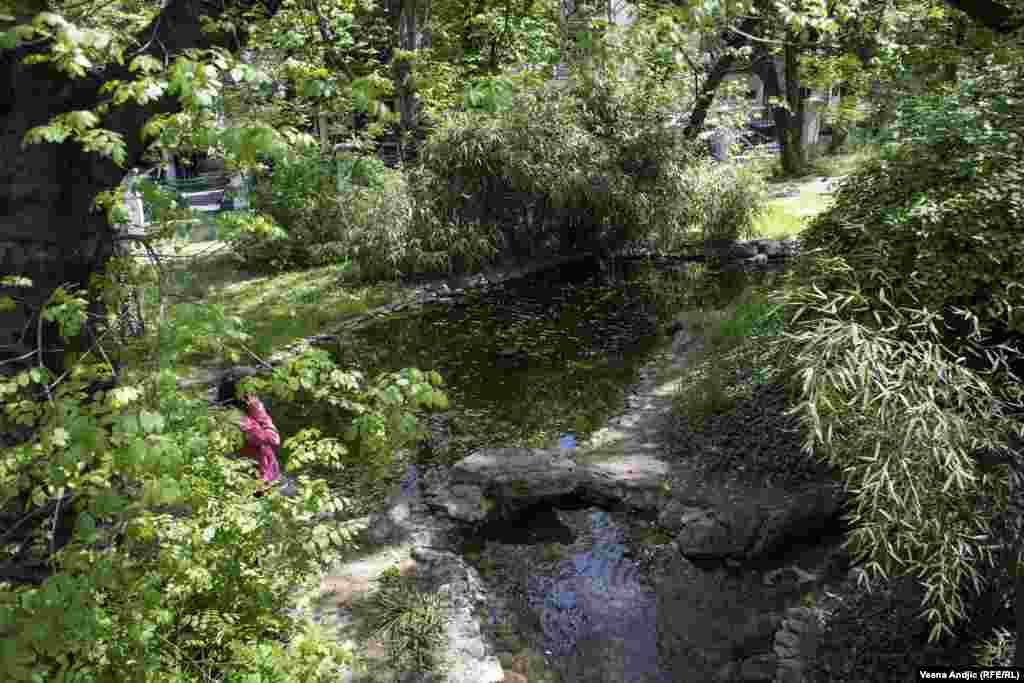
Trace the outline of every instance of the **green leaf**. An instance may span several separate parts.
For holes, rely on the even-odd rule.
[[[162,63],[154,57],[144,54],[133,58],[129,65],[129,71],[134,72],[140,71],[143,73],[151,73],[160,71],[163,67]]]
[[[150,434],[162,432],[165,424],[164,416],[144,410],[139,415],[139,423],[144,433]]]
[[[96,524],[95,518],[89,512],[83,512],[79,514],[77,522],[77,530],[84,543],[90,543],[94,541],[97,535]]]
[[[9,30],[0,32],[0,49],[14,49],[20,44],[20,40],[18,34],[15,30]]]
[[[41,142],[58,143],[62,143],[71,135],[71,131],[58,124],[51,124],[47,125],[34,127],[28,130],[23,138],[22,147]]]
[[[25,288],[33,286],[33,281],[29,278],[22,276],[11,276],[6,276],[0,279],[0,286],[7,287],[16,287]]]

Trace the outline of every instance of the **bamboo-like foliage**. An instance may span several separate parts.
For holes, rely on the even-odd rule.
[[[983,584],[978,568],[1005,544],[992,529],[992,518],[1007,511],[1014,475],[1005,464],[982,466],[978,453],[1005,452],[1008,432],[1024,435],[1024,426],[1009,419],[1021,407],[1022,387],[1006,369],[1007,354],[998,349],[981,350],[991,366],[986,370],[972,370],[944,344],[939,313],[926,307],[895,303],[917,301],[912,292],[895,286],[884,271],[854,272],[842,258],[818,258],[802,273],[803,283],[777,296],[790,313],[789,331],[775,343],[781,358],[787,358],[799,398],[791,411],[799,416],[807,431],[805,451],[839,469],[851,498],[849,546],[855,557],[866,561],[864,578],[914,575],[925,586],[924,613],[930,623],[929,640],[934,641],[965,617],[964,588],[969,585],[979,593]],[[825,281],[847,284],[827,291],[819,286]]]
[[[410,579],[399,576],[393,570],[382,575],[380,588],[367,606],[370,613],[371,624],[375,634],[385,639],[389,663],[398,670],[407,669],[418,672],[435,672],[444,667],[445,663],[440,647],[446,642],[446,601],[443,595],[435,592],[423,592],[414,587]]]

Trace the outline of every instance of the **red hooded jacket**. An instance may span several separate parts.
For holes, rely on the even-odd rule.
[[[249,415],[241,420],[240,426],[245,436],[246,444],[240,451],[241,455],[255,459],[259,463],[262,480],[267,483],[277,480],[280,475],[280,469],[276,456],[277,450],[280,446],[280,438],[277,430],[265,408],[259,399],[253,398],[247,405]]]

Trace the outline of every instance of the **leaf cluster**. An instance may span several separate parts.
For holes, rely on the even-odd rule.
[[[873,576],[916,575],[926,588],[925,611],[935,641],[966,616],[966,592],[981,592],[983,564],[992,565],[997,554],[1016,550],[1013,529],[995,521],[1009,517],[1021,474],[1013,455],[1024,427],[1019,420],[1024,396],[1014,366],[1020,355],[1007,337],[1020,329],[1021,283],[1019,240],[1019,106],[1001,94],[1020,77],[1015,70],[996,67],[974,79],[965,79],[948,103],[924,95],[902,105],[896,132],[883,157],[845,180],[831,209],[816,218],[802,236],[803,248],[812,250],[782,295],[790,330],[778,344],[780,362],[794,372],[795,409],[808,432],[806,450],[841,470],[852,499],[850,544]]]
[[[224,457],[240,445],[240,433],[232,415],[210,409],[207,402],[178,394],[172,364],[188,347],[184,330],[198,337],[190,321],[165,324],[168,368],[157,374],[118,383],[108,383],[110,366],[80,361],[59,379],[38,366],[0,381],[5,420],[33,425],[33,437],[9,450],[0,465],[0,513],[14,522],[5,529],[0,549],[8,561],[45,567],[40,583],[0,583],[0,666],[10,681],[58,680],[252,681],[330,681],[352,653],[326,641],[282,608],[283,598],[310,579],[340,549],[351,545],[351,537],[325,521],[348,510],[349,502],[337,496],[319,474],[388,460],[392,451],[419,433],[413,413],[420,408],[445,406],[439,375],[408,369],[366,384],[358,372],[340,372],[323,354],[300,357],[272,376],[253,383],[265,395],[294,400],[321,400],[350,422],[344,447],[309,430],[291,438],[289,470],[297,477],[297,496],[254,495],[257,487],[250,462]],[[43,314],[58,322],[69,336],[79,327],[82,305],[76,296],[63,291]],[[226,349],[237,343],[228,338],[215,344]],[[346,448],[357,457],[341,463]]]

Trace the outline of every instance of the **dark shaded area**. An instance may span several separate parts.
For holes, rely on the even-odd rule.
[[[976,638],[991,638],[991,629],[998,623],[980,613],[977,601],[967,603],[974,619],[958,629],[954,637],[947,637],[932,645],[927,644],[929,624],[921,617],[924,589],[911,576],[876,585],[870,593],[856,589],[854,580],[848,579],[839,591],[846,598],[829,619],[815,659],[807,672],[807,683],[888,683],[898,681],[915,681],[918,667],[947,667],[969,668],[977,665],[970,643]],[[1012,620],[1001,623],[1012,631],[1013,625]]]
[[[673,456],[695,459],[705,476],[719,475],[726,472],[739,474],[737,468],[743,466],[742,476],[752,481],[762,481],[778,485],[790,485],[822,480],[830,472],[828,467],[814,460],[802,452],[804,436],[801,430],[798,416],[784,414],[788,408],[786,387],[779,383],[754,385],[750,398],[740,399],[734,406],[718,414],[709,415],[702,424],[694,426],[677,419],[674,424]]]
[[[556,509],[567,510],[578,510],[588,508],[591,504],[577,496],[563,496],[556,500],[527,508],[514,516],[489,522],[481,526],[475,534],[482,541],[501,543],[509,545],[528,545],[552,543],[571,544],[576,540],[576,533],[559,519]]]
[[[127,150],[124,168],[74,143],[21,145],[26,133],[33,127],[47,124],[54,114],[75,110],[89,110],[110,96],[100,93],[101,86],[114,80],[133,81],[129,66],[112,63],[73,81],[47,64],[24,64],[24,59],[44,52],[50,45],[34,41],[0,52],[0,110],[7,125],[0,130],[0,193],[0,275],[23,275],[33,279],[33,287],[10,292],[25,299],[25,305],[0,314],[0,344],[12,344],[19,354],[25,351],[24,329],[33,326],[35,312],[57,285],[86,286],[91,275],[100,271],[115,252],[117,238],[104,213],[92,210],[97,193],[118,186],[130,167],[140,164],[147,144],[138,132],[154,114],[174,112],[181,108],[176,98],[168,96],[144,106],[128,103],[111,110],[104,118],[103,127],[122,136]],[[159,14],[137,36],[141,51],[162,61],[190,48],[224,47],[236,50],[245,37],[204,33],[200,20],[204,18],[216,18],[237,7],[194,0],[173,0],[164,4]],[[64,346],[57,337],[55,326],[43,325],[44,349]],[[70,344],[72,350],[85,350],[94,340],[90,330]],[[64,354],[51,352],[44,355],[46,365],[60,371]],[[268,0],[263,6],[270,15],[277,9],[277,0]],[[254,7],[250,0],[240,0],[240,7]],[[92,313],[103,312],[95,304]]]
[[[530,277],[453,296],[447,301],[429,304],[406,314],[394,315],[347,335],[334,352],[340,365],[361,367],[370,376],[407,367],[438,370],[445,379],[450,405],[448,425],[450,452],[445,459],[456,460],[473,448],[518,444],[553,445],[561,432],[573,431],[582,439],[623,403],[627,387],[645,356],[660,340],[650,289],[639,282],[627,282],[606,263],[592,259],[556,267]]]
[[[1024,26],[1021,15],[1008,6],[986,0],[945,0],[947,4],[963,12],[982,25],[999,33],[1005,34],[1013,32]]]

